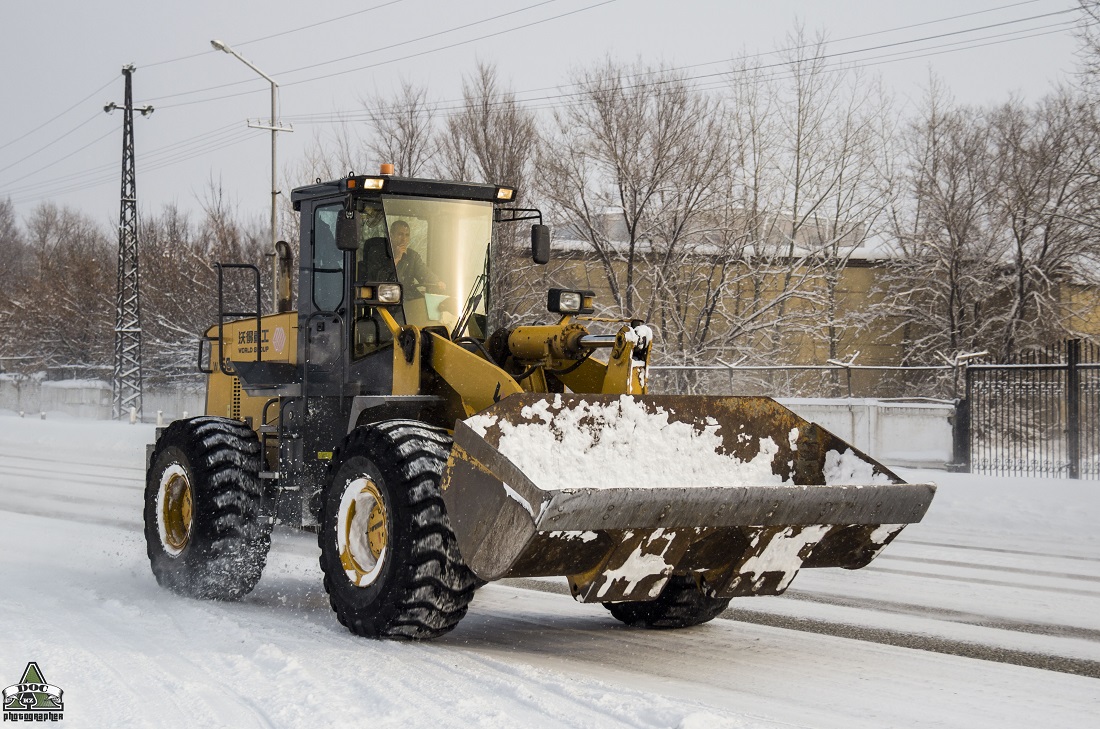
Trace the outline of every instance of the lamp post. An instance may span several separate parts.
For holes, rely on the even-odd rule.
[[[255,124],[248,122],[250,128],[267,129],[271,131],[271,254],[273,258],[273,311],[277,313],[279,309],[279,258],[276,246],[277,238],[277,195],[276,136],[279,131],[293,132],[292,127],[281,127],[276,125],[276,114],[277,82],[242,56],[227,44],[220,40],[215,39],[210,41],[214,49],[222,51],[235,57],[270,83],[271,87],[271,111],[269,125]]]

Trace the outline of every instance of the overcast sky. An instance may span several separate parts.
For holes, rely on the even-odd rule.
[[[830,37],[830,51],[881,76],[901,105],[919,98],[932,70],[961,102],[1004,102],[1012,93],[1034,100],[1073,75],[1076,44],[1071,30],[1078,17],[1074,0],[997,1],[825,0],[519,0],[484,4],[443,0],[369,0],[339,4],[284,1],[90,2],[85,0],[5,0],[0,28],[0,65],[5,71],[3,113],[0,117],[0,198],[11,198],[23,216],[44,199],[82,209],[104,223],[118,221],[122,114],[104,114],[103,104],[123,101],[122,65],[135,63],[135,104],[153,104],[156,113],[135,121],[139,206],[154,212],[170,202],[192,210],[213,177],[246,215],[266,220],[270,202],[270,134],[246,128],[246,119],[268,119],[271,87],[239,60],[211,48],[209,41],[219,37],[279,83],[280,119],[295,131],[279,135],[279,169],[290,169],[314,139],[333,134],[333,117],[362,110],[361,98],[391,91],[403,78],[428,87],[435,100],[451,100],[460,95],[462,77],[480,60],[493,62],[522,99],[535,100],[561,93],[572,70],[604,59],[668,64],[702,80],[727,68],[725,61],[742,53],[763,53],[769,63],[797,21]]]

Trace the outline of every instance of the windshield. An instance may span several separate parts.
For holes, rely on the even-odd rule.
[[[468,309],[466,332],[484,338],[486,298],[484,292],[487,254],[492,232],[493,208],[489,202],[401,197],[385,197],[381,202],[363,201],[358,205],[358,233],[360,243],[356,258],[356,281],[399,281],[403,287],[403,311],[405,323],[417,326],[444,326],[450,334]]]

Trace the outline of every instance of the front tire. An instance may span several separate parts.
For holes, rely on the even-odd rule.
[[[602,603],[615,618],[628,625],[639,627],[664,629],[689,627],[707,622],[715,618],[729,606],[730,598],[709,598],[700,591],[692,575],[673,575],[655,600],[640,602]]]
[[[261,512],[260,446],[254,431],[237,421],[214,417],[199,417],[171,422],[156,443],[147,476],[144,511],[145,534],[151,567],[159,585],[182,595],[203,599],[236,600],[248,594],[259,581],[270,545],[271,525]]]
[[[451,631],[464,616],[475,591],[475,578],[462,559],[443,504],[440,483],[452,442],[446,431],[412,420],[390,420],[361,427],[350,433],[332,459],[330,480],[323,497],[319,541],[325,589],[339,621],[358,636],[377,638],[432,639]]]

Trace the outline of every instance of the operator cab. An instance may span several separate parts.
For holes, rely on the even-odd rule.
[[[431,328],[453,340],[465,337],[487,339],[489,262],[495,222],[539,220],[532,228],[532,255],[536,262],[545,263],[549,256],[549,234],[538,210],[499,207],[514,200],[514,189],[495,185],[394,177],[384,168],[379,176],[358,176],[296,188],[292,193],[293,207],[301,212],[299,336],[313,385],[358,381],[360,393],[390,393],[393,337],[381,309],[402,325]],[[348,378],[340,370],[348,366]]]

